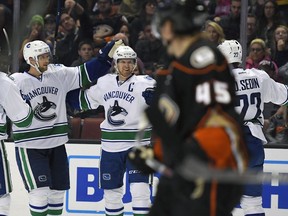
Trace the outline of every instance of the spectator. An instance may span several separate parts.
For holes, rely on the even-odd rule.
[[[57,43],[56,51],[56,55],[58,58],[58,62],[63,64],[67,66],[70,66],[74,60],[78,59],[78,47],[79,43],[85,39],[92,39],[92,35],[93,35],[91,23],[88,14],[86,14],[82,6],[78,4],[73,0],[65,0],[65,11],[61,15],[60,20],[60,24],[67,33],[63,39]],[[79,28],[76,24],[77,17],[74,17],[74,13],[79,16],[80,25]]]
[[[143,35],[137,42],[135,45],[135,50],[141,60],[143,61],[144,65],[151,64],[153,65],[157,63],[161,55],[162,55],[163,47],[161,40],[157,39],[154,35],[151,30],[151,26],[152,25],[148,24],[144,27]]]
[[[257,68],[259,67],[259,63],[263,60],[272,61],[272,62],[277,70],[278,70],[278,68],[276,64],[271,60],[271,56],[267,48],[265,43],[262,39],[258,38],[257,38],[253,40],[252,40],[249,47],[249,54],[247,58],[246,59],[246,68],[248,69],[253,68]]]
[[[156,6],[157,6],[157,2],[154,0],[145,0],[144,2],[143,0],[142,8],[140,12],[139,16],[135,17],[133,21],[131,23],[131,36],[130,45],[134,48],[136,43],[141,35],[143,35],[144,28],[147,24],[151,24],[152,18],[155,12]]]
[[[280,13],[281,13],[286,24],[288,24],[288,1],[286,0],[276,0],[277,3],[279,8]]]
[[[128,39],[129,41],[130,39],[130,35],[131,37],[130,30],[130,25],[125,23],[120,27],[119,33],[122,33],[126,35]]]
[[[143,2],[143,0],[125,0],[127,1],[122,1],[119,8],[119,13],[123,15],[127,18],[127,19],[130,24],[132,20],[138,15],[139,15],[141,8],[141,6]]]
[[[74,61],[71,65],[71,67],[78,66],[79,66],[92,59],[93,55],[93,44],[92,42],[88,40],[84,40],[79,43],[78,51],[78,55],[79,55],[78,59]]]
[[[257,37],[262,39],[264,40],[267,47],[270,48],[272,47],[273,35],[274,32],[277,26],[284,24],[282,20],[281,19],[280,14],[278,10],[278,6],[276,2],[273,0],[266,0],[262,9],[262,13],[258,19],[257,18],[256,33]]]
[[[110,36],[114,35],[117,31],[118,33],[122,24],[128,22],[126,18],[122,15],[118,13],[118,6],[112,4],[112,0],[98,0],[95,5],[91,15],[90,16],[94,30],[94,32],[98,25],[100,25],[104,24],[109,25],[112,29],[113,30]]]
[[[226,39],[234,39],[238,40],[240,36],[240,18],[241,4],[241,0],[231,0],[230,14],[225,16],[220,17],[219,25],[222,27],[225,35]]]
[[[219,17],[227,15],[231,14],[230,13],[231,0],[210,0],[208,5],[207,5],[209,12],[209,13],[211,16],[212,17]]]
[[[257,20],[255,15],[251,13],[249,13],[247,17],[247,48],[249,48],[249,46],[252,40],[254,40],[256,37],[256,22]]]
[[[24,40],[23,39],[22,44],[18,55],[20,68],[20,69],[18,70],[23,71],[28,68],[28,66],[24,60],[23,55],[23,49],[25,44],[32,41],[36,40],[40,40],[45,41],[52,49],[52,43],[51,41],[47,41],[45,40],[44,25],[44,20],[42,16],[37,14],[32,17],[29,23],[29,30],[28,34]]]
[[[9,43],[11,46],[11,42],[10,38],[12,35],[12,27],[11,18],[12,14],[10,10],[5,5],[1,4],[0,5],[0,60],[1,58],[0,65],[0,71],[10,72],[11,56],[11,50],[9,50]]]
[[[264,9],[263,11],[265,0],[257,0],[255,1],[253,2],[255,3],[252,3],[249,9],[249,12],[255,14],[256,17],[261,17],[263,15]]]
[[[55,15],[51,14],[46,14],[44,18],[44,33],[45,39],[50,41],[53,42],[54,40],[56,25],[56,19]]]
[[[274,34],[273,47],[272,45],[271,51],[273,60],[274,60],[278,67],[280,67],[287,63],[288,61],[288,28],[282,24],[275,29]]]
[[[281,106],[275,114],[269,119],[269,123],[265,132],[266,137],[269,143],[272,144],[288,144],[288,131],[287,112],[287,106]]]
[[[225,38],[225,36],[223,32],[223,30],[221,26],[215,22],[208,20],[210,21],[207,21],[205,26],[205,30],[204,30],[206,34],[208,40],[214,43],[216,46],[223,42]]]

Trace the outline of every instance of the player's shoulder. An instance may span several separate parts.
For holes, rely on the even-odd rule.
[[[11,73],[10,77],[13,81],[18,82],[20,82],[26,79],[29,79],[28,75],[27,77],[28,73],[26,72],[16,72],[12,74]]]
[[[134,79],[135,79],[139,82],[152,83],[156,82],[155,79],[154,80],[151,76],[147,75],[134,75]]]
[[[56,72],[63,69],[68,68],[62,64],[49,64],[46,72]]]
[[[98,77],[98,82],[105,82],[108,81],[106,82],[116,79],[117,75],[116,73],[109,73],[107,74],[106,74],[103,76],[99,78]]]
[[[138,84],[140,87],[140,84],[143,88],[144,86],[148,87],[155,87],[156,85],[156,83],[155,78],[154,80],[151,76],[147,75],[134,75],[133,78]]]
[[[49,64],[47,70],[42,74],[45,76],[50,75],[52,74],[58,76],[56,75],[61,75],[61,72],[65,72],[69,67],[64,66],[66,65],[60,64]]]
[[[200,75],[209,73],[212,71],[216,71],[221,72],[227,70],[228,65],[224,57],[214,44],[212,44],[203,39],[196,42],[189,47],[182,57],[176,60],[172,63],[173,67],[177,69],[182,72],[192,75]]]
[[[8,84],[8,85],[12,83],[13,83],[13,79],[10,78],[6,73],[2,72],[0,72],[1,87],[2,86],[3,88],[3,85]]]
[[[261,70],[256,68],[252,68],[250,69],[246,69],[246,71],[250,74],[256,75],[257,77],[265,79],[270,79],[270,76],[263,70]]]

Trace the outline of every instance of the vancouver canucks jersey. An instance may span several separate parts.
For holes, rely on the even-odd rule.
[[[264,103],[272,102],[272,103],[280,105],[286,104],[288,101],[288,95],[287,86],[283,84],[275,82],[274,80],[270,78],[268,74],[264,71],[253,68],[244,70],[239,68],[233,69],[233,73],[235,77],[236,82],[235,87],[237,96],[236,101],[236,109],[241,116],[249,127],[251,131],[252,135],[266,142],[265,138],[262,131],[262,127],[264,122],[263,112],[264,108]]]
[[[23,129],[13,125],[13,135],[16,146],[20,147],[42,149],[56,147],[65,143],[69,140],[67,135],[68,129],[65,98],[67,93],[69,91],[80,87],[89,80],[88,76],[83,66],[79,67],[66,67],[62,65],[58,65],[50,64],[47,71],[43,73],[41,77],[37,78],[26,72],[22,73],[13,73],[12,77],[21,91],[23,98],[30,102],[34,115],[33,121],[30,127],[26,129]]]
[[[141,114],[147,105],[143,96],[142,97],[142,92],[149,88],[155,87],[156,81],[147,75],[138,75],[140,76],[133,75],[122,84],[119,83],[117,74],[108,74],[98,79],[97,85],[92,86],[90,89],[86,90],[84,94],[85,100],[82,100],[82,109],[92,109],[96,108],[100,105],[103,105],[105,110],[105,119],[100,125],[102,134],[101,141],[103,150],[110,152],[116,152],[123,151],[135,146],[136,134],[138,131],[138,125]],[[145,131],[144,135],[140,143],[146,145],[150,143],[151,135],[151,127],[147,127]]]
[[[7,134],[6,131],[7,127],[6,122],[6,114],[10,119],[12,121],[20,127],[24,127],[28,126],[31,122],[33,115],[32,111],[28,104],[26,104],[20,95],[20,91],[10,78],[8,78],[6,74],[0,72],[0,84],[1,82],[0,89],[0,140],[5,139],[7,138]]]

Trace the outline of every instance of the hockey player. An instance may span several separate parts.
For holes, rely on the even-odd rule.
[[[11,75],[20,89],[23,96],[30,104],[33,110],[35,120],[32,123],[27,129],[21,129],[17,125],[13,126],[13,135],[16,147],[16,153],[17,165],[25,185],[26,190],[29,192],[29,203],[30,211],[32,216],[57,215],[62,215],[64,192],[70,187],[67,155],[64,144],[69,140],[67,134],[68,130],[65,99],[67,92],[79,88],[84,87],[97,79],[109,70],[114,51],[118,46],[122,45],[122,41],[112,42],[102,49],[99,57],[88,62],[78,67],[66,67],[63,65],[50,64],[51,58],[50,48],[45,42],[36,40],[28,43],[24,47],[23,52],[24,58],[30,66],[30,70],[23,73],[15,73]]]
[[[133,216],[144,216],[149,212],[150,206],[150,198],[149,175],[144,175],[138,170],[127,160],[127,156],[133,146],[135,146],[140,114],[151,102],[155,80],[147,75],[134,75],[133,72],[137,65],[137,56],[133,49],[128,46],[120,46],[115,52],[113,57],[116,73],[112,74],[108,74],[98,79],[98,83],[81,94],[81,110],[96,109],[99,105],[103,105],[105,110],[105,119],[100,125],[102,133],[101,142],[102,150],[100,164],[100,186],[104,191],[105,207],[106,215],[122,216],[124,211],[124,206],[122,201],[123,193],[123,179],[125,171],[128,175],[132,200]],[[149,145],[151,137],[151,126],[147,126],[144,131],[144,135],[140,141],[139,145]]]
[[[235,184],[222,183],[215,180],[206,182],[199,176],[194,182],[183,177],[183,173],[178,172],[179,168],[189,165],[185,163],[185,158],[195,158],[202,163],[217,170],[233,170],[237,172],[243,172],[247,164],[247,154],[245,144],[241,137],[242,132],[238,114],[235,112],[233,100],[235,92],[234,80],[224,57],[215,45],[211,44],[200,32],[207,16],[204,6],[198,1],[190,1],[171,1],[157,9],[152,26],[156,29],[167,48],[167,52],[175,58],[169,65],[169,73],[162,85],[161,89],[156,89],[152,104],[145,112],[157,135],[161,138],[163,151],[163,163],[175,170],[174,175],[163,175],[160,179],[155,199],[149,215],[154,216],[177,216],[181,215],[222,216],[229,216],[234,207],[240,200],[242,193],[242,186]],[[143,149],[139,156],[143,159],[150,157]]]
[[[12,185],[9,166],[5,147],[4,140],[8,138],[7,131],[7,124],[6,117],[8,116],[13,123],[19,127],[26,127],[30,125],[33,117],[33,113],[32,110],[26,102],[21,98],[20,91],[10,78],[7,77],[7,74],[0,72],[0,134],[0,182],[0,215],[7,216],[9,215],[10,201],[10,194],[12,191]]]
[[[271,102],[275,104],[282,105],[288,103],[287,86],[283,84],[275,82],[265,71],[253,68],[244,70],[239,66],[242,61],[242,48],[239,42],[235,40],[227,40],[218,46],[218,47],[226,58],[229,64],[234,68],[232,71],[236,80],[235,84],[236,88],[236,109],[240,114],[244,121],[245,129],[245,137],[248,147],[248,151],[250,159],[248,167],[255,172],[263,172],[264,154],[264,149],[263,144],[267,143],[262,130],[264,122],[263,111],[265,103]],[[264,216],[265,214],[262,205],[262,185],[247,185],[245,189],[244,194],[241,200],[241,206],[244,212],[245,216]]]

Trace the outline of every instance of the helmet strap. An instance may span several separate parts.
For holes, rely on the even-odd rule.
[[[39,65],[38,61],[34,59],[35,61],[35,65],[31,64],[31,63],[30,61],[30,66],[31,66],[36,69],[37,72],[41,75],[42,75],[42,73],[39,69]]]

